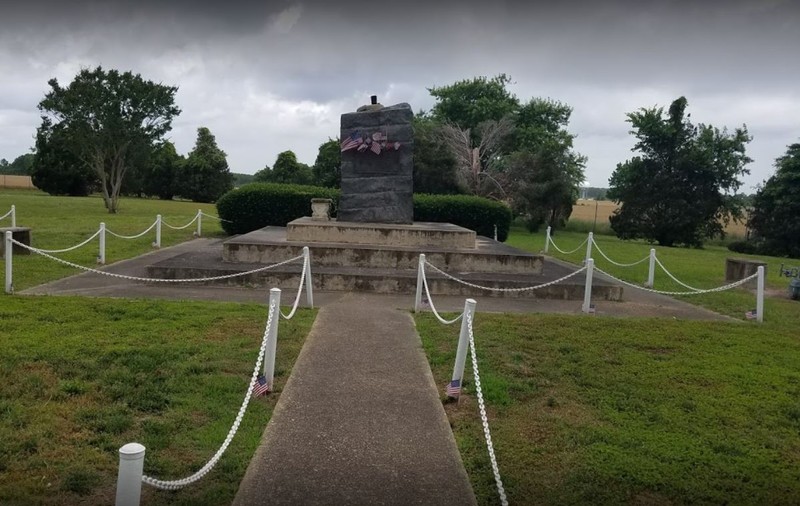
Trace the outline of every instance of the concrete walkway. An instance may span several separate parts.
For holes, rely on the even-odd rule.
[[[321,309],[267,427],[261,444],[248,469],[235,500],[236,505],[278,504],[333,505],[417,504],[458,505],[474,504],[475,500],[427,362],[411,316],[366,294],[350,293]]]

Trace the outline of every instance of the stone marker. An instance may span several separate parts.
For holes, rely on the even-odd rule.
[[[413,115],[410,105],[403,103],[383,108],[373,95],[372,104],[359,108],[359,112],[349,113],[341,115],[341,194],[338,212],[338,221],[408,224],[413,223],[413,136],[412,121]]]
[[[726,282],[731,282],[740,280],[750,276],[756,273],[759,266],[763,266],[765,279],[767,275],[767,264],[761,261],[743,258],[726,258],[726,269],[725,278]],[[757,284],[757,278],[743,285],[746,287],[755,288]]]
[[[5,250],[5,231],[12,231],[12,238],[17,241],[28,246],[31,245],[31,227],[0,227],[0,257],[4,256]],[[12,250],[14,254],[29,255],[31,254],[30,250],[14,244]]]

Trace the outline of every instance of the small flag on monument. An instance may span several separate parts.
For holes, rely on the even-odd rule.
[[[446,396],[453,398],[458,398],[460,394],[461,387],[460,386],[460,380],[453,380],[446,386]]]
[[[253,395],[256,396],[264,395],[270,391],[268,383],[263,375],[259,374],[256,380],[253,385]]]
[[[757,317],[757,311],[756,309],[752,309],[752,310],[746,312],[745,315],[746,319],[750,320],[758,318]]]
[[[342,141],[341,146],[341,152],[358,147],[362,142],[362,140],[357,131]]]

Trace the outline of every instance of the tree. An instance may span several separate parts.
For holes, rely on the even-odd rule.
[[[82,69],[68,87],[61,87],[56,79],[51,79],[48,83],[51,89],[39,104],[43,122],[39,129],[46,138],[49,130],[60,128],[67,134],[63,139],[66,148],[77,158],[93,170],[99,179],[105,205],[110,213],[117,213],[121,187],[132,158],[140,156],[171,129],[171,121],[180,111],[174,104],[174,95],[177,89],[144,80],[140,75],[114,70],[105,71],[99,66],[92,70]]]
[[[34,153],[27,153],[17,157],[10,163],[5,159],[0,159],[0,174],[13,175],[30,175],[32,169],[34,157]]]
[[[214,136],[207,127],[199,127],[195,147],[189,154],[180,172],[181,176],[175,190],[179,195],[197,202],[214,202],[222,195],[233,188],[233,177],[228,166],[225,152],[218,147]]]
[[[306,185],[311,184],[313,177],[311,170],[308,166],[302,163],[298,162],[294,152],[288,150],[278,154],[275,163],[271,170],[268,166],[255,174],[255,181],[291,184],[299,184]]]
[[[144,174],[143,183],[143,191],[148,195],[154,195],[163,200],[171,200],[176,193],[177,180],[185,162],[184,157],[178,154],[173,143],[169,141],[164,141],[155,149]]]
[[[741,200],[733,196],[741,184],[739,177],[750,172],[744,166],[752,160],[745,155],[745,144],[751,140],[745,125],[731,133],[703,124],[693,125],[685,114],[687,102],[683,96],[672,102],[666,117],[662,108],[643,108],[627,115],[632,127],[631,133],[638,139],[633,150],[642,153],[617,166],[611,177],[608,197],[622,205],[610,218],[612,228],[621,239],[643,238],[665,246],[682,245],[700,247],[706,237],[724,236],[724,225],[731,219],[740,219],[742,215]]]
[[[75,154],[70,145],[70,135],[65,124],[52,125],[49,119],[45,118],[42,127],[38,129],[36,139],[35,150],[31,172],[32,182],[38,188],[50,194],[55,195],[86,196],[98,186],[97,175],[89,166]]]
[[[778,158],[775,163],[776,173],[766,181],[756,194],[753,203],[753,208],[750,214],[748,225],[755,235],[756,240],[760,243],[759,248],[765,254],[795,257],[800,257],[800,144],[796,143],[789,146],[785,155]]]
[[[470,130],[473,135],[478,135],[477,128],[483,123],[489,121],[499,121],[517,110],[519,106],[519,100],[506,89],[506,85],[511,83],[511,78],[505,74],[501,74],[492,78],[482,77],[459,81],[449,86],[428,88],[429,93],[437,100],[431,112],[432,117],[442,122],[450,123],[463,130]],[[480,141],[476,138],[472,138],[473,144]]]
[[[336,140],[332,139],[328,139],[325,143],[321,144],[312,169],[313,181],[315,185],[326,187],[339,188],[341,183],[341,152],[340,143]]]
[[[460,185],[456,168],[456,161],[449,149],[441,140],[441,126],[435,120],[418,115],[413,118],[414,138],[413,171],[413,185],[415,193],[448,194],[455,194],[467,192],[467,188]]]

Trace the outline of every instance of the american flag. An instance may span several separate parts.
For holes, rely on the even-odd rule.
[[[446,388],[446,396],[453,398],[458,398],[460,394],[461,387],[460,386],[460,380],[456,379],[451,381]]]
[[[352,133],[349,137],[342,141],[341,146],[341,152],[358,147],[362,142],[362,140],[357,130],[356,132]]]
[[[370,150],[376,154],[380,154],[381,152],[381,147],[380,142],[375,141],[371,143]]]
[[[746,312],[745,315],[746,319],[750,320],[758,318],[757,317],[757,311],[756,309],[752,309],[752,310]]]
[[[253,395],[258,396],[263,395],[270,392],[270,387],[267,382],[264,376],[260,374],[257,378],[253,385]]]

